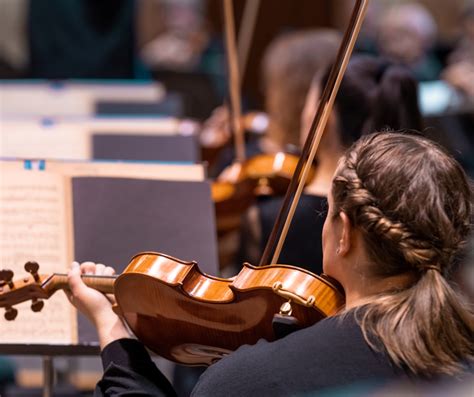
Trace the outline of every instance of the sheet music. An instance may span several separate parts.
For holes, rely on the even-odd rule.
[[[14,270],[16,279],[23,277],[26,273],[23,268],[25,261],[34,260],[40,264],[40,273],[65,272],[71,262],[72,254],[72,244],[70,218],[70,187],[63,176],[45,172],[23,171],[12,171],[2,167],[0,173],[0,268]],[[40,313],[31,312],[30,301],[17,305],[18,317],[12,322],[0,318],[0,343],[40,343],[69,344],[77,342],[77,323],[75,311],[62,292],[58,292],[45,302],[45,306]]]

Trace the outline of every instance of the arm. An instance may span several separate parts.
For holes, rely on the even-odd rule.
[[[177,396],[171,385],[166,378],[158,369],[155,365],[141,342],[128,338],[126,339],[120,339],[112,342],[103,349],[101,354],[104,370],[104,375],[97,385],[94,396],[112,396],[116,397],[141,396],[157,396],[161,397],[168,396]]]
[[[69,300],[80,311],[87,316],[97,329],[100,345],[102,351],[101,355],[104,369],[103,377],[96,387],[95,396],[112,396],[116,397],[135,396],[175,396],[176,394],[168,381],[155,365],[143,345],[139,341],[133,340],[121,320],[113,311],[111,301],[103,294],[86,286],[82,281],[81,274],[109,275],[114,274],[114,269],[90,262],[86,262],[81,265],[74,263],[72,268],[68,275],[68,280],[71,291],[68,295]]]

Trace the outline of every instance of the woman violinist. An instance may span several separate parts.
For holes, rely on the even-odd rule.
[[[460,376],[474,360],[474,319],[447,279],[453,262],[469,233],[472,195],[464,172],[458,163],[436,144],[420,136],[397,133],[377,133],[364,136],[345,152],[334,174],[328,196],[329,208],[322,235],[324,273],[339,281],[345,290],[347,304],[341,313],[274,342],[261,341],[253,346],[243,346],[207,369],[192,393],[197,396],[298,395],[333,388],[349,387],[355,383],[378,384],[396,379],[415,381],[419,379],[434,380],[441,376]],[[99,335],[105,372],[96,389],[97,396],[175,395],[173,389],[155,366],[141,343],[131,338],[104,295],[85,286],[80,277],[80,273],[111,274],[114,269],[90,263],[75,265],[69,275],[72,302],[96,325]]]

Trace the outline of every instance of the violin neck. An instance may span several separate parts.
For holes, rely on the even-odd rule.
[[[89,287],[99,291],[106,294],[114,294],[114,283],[117,277],[116,275],[110,276],[86,275],[82,275],[81,277],[84,283]],[[52,293],[60,289],[69,290],[69,286],[67,278],[67,274],[55,273],[45,281],[44,286]]]

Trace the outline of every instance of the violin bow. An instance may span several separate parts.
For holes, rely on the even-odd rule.
[[[236,39],[233,5],[231,0],[224,0],[225,37],[226,43],[226,49],[228,64],[230,102],[232,125],[234,140],[234,144],[237,162],[242,163],[244,162],[246,157],[245,152],[245,146],[244,133],[241,118],[240,84],[239,73],[239,64],[237,56]]]
[[[287,191],[279,213],[259,264],[261,266],[277,263],[290,226],[312,164],[317,151],[342,80],[348,64],[363,22],[370,0],[356,0],[349,23],[339,49],[336,60],[331,70],[328,81],[325,87],[319,104],[311,125],[309,133],[304,145],[303,150]]]
[[[253,37],[260,7],[260,0],[246,0],[245,6],[238,34],[237,48],[239,63],[241,84],[243,84],[244,75],[247,67],[247,63]]]

